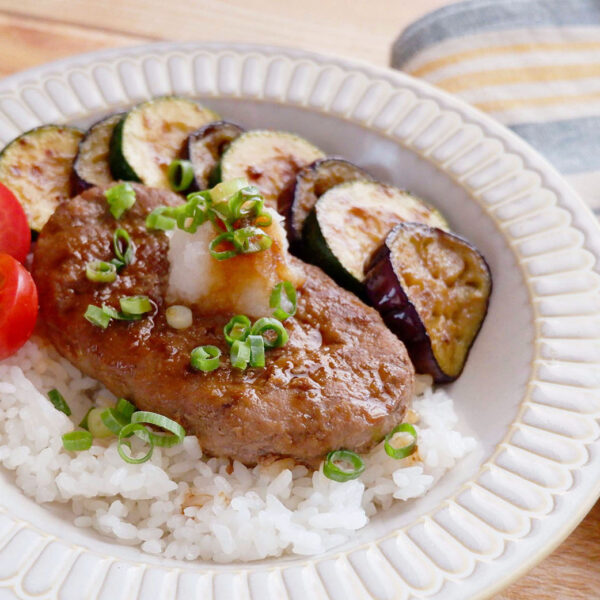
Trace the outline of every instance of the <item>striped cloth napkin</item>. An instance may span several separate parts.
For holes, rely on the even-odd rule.
[[[568,180],[600,217],[600,0],[467,0],[433,12],[409,26],[393,44],[392,66],[427,81],[460,97],[500,121],[526,140],[549,160]]]

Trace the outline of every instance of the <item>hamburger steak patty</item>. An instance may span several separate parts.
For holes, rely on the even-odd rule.
[[[145,217],[154,207],[182,202],[171,192],[135,185],[137,203],[117,221],[111,216],[101,188],[93,188],[60,205],[42,230],[34,253],[33,275],[38,288],[41,315],[47,335],[59,352],[85,373],[103,382],[115,395],[131,399],[139,409],[159,412],[182,424],[188,434],[196,434],[206,454],[229,457],[250,465],[275,457],[291,457],[314,467],[329,451],[340,448],[366,452],[402,419],[414,391],[414,372],[403,344],[385,327],[379,315],[316,268],[293,260],[307,279],[298,293],[298,313],[284,323],[291,337],[284,347],[267,352],[266,368],[240,370],[231,368],[222,329],[232,314],[203,314],[194,308],[193,326],[184,330],[171,329],[165,318],[169,266],[167,236],[162,232],[145,230]],[[117,308],[119,296],[148,295],[158,306],[155,315],[136,322],[113,321],[105,331],[91,324],[83,316],[88,305],[107,303]],[[126,229],[137,246],[134,263],[124,268],[114,283],[98,283],[87,280],[85,270],[88,261],[113,259],[112,236],[117,227]],[[204,344],[217,345],[223,352],[221,368],[208,373],[194,371],[189,365],[190,350]]]

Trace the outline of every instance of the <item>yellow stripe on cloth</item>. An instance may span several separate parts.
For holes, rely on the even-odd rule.
[[[486,71],[482,71],[451,77],[437,82],[436,85],[450,92],[454,93],[479,87],[510,84],[515,83],[530,83],[535,81],[540,82],[562,80],[573,80],[594,77],[600,77],[600,63],[591,64],[555,65],[517,68],[513,69],[509,68]]]
[[[590,93],[573,95],[565,95],[542,97],[519,98],[480,102],[473,105],[486,112],[498,112],[518,108],[533,107],[537,106],[541,107],[562,104],[582,103],[600,100],[600,92],[594,92]]]
[[[560,52],[579,51],[586,51],[600,49],[600,42],[590,41],[581,41],[579,42],[525,43],[497,46],[473,48],[435,59],[430,61],[419,67],[408,71],[412,75],[416,77],[422,77],[440,68],[458,63],[464,60],[502,54],[537,52],[538,51],[556,51]]]

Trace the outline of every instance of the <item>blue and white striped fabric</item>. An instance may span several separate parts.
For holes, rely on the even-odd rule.
[[[494,117],[525,139],[560,170],[600,217],[600,0],[468,0],[435,11],[409,26],[394,43],[392,54],[392,65],[457,95]]]

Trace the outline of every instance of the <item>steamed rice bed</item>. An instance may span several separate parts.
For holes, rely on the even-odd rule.
[[[280,460],[270,465],[251,468],[230,460],[204,457],[195,437],[189,436],[175,448],[156,448],[150,461],[137,465],[127,464],[118,456],[116,439],[95,441],[90,451],[74,454],[63,449],[61,435],[74,429],[91,406],[111,406],[117,399],[94,379],[86,376],[37,338],[28,342],[16,355],[0,363],[0,464],[14,472],[17,486],[39,503],[70,503],[76,526],[89,527],[124,544],[140,546],[143,551],[177,559],[202,559],[219,561],[254,560],[289,553],[307,555],[319,553],[351,539],[353,532],[365,526],[377,511],[389,508],[393,502],[422,496],[444,473],[476,446],[475,440],[454,430],[457,420],[450,397],[443,390],[433,390],[423,378],[413,407],[418,415],[418,452],[400,461],[388,457],[381,444],[365,457],[366,469],[359,479],[339,484],[290,460]],[[46,395],[52,387],[60,390],[74,413],[70,419],[53,407]]]

